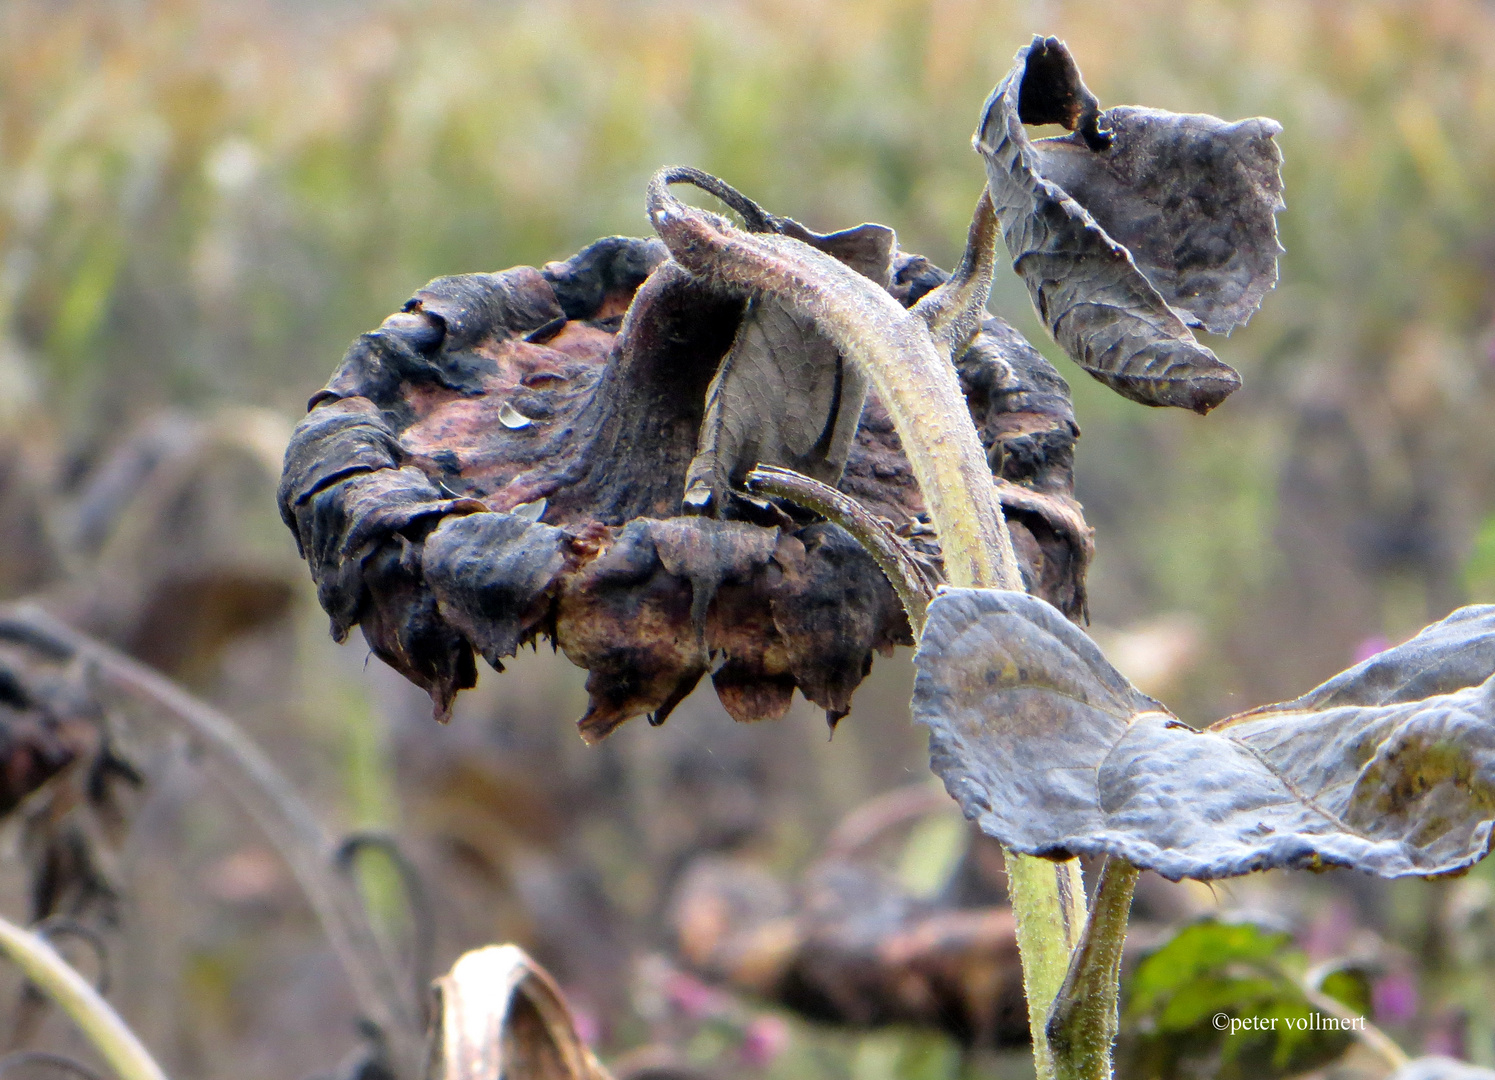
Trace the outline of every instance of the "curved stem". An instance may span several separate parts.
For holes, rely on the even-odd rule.
[[[1408,1055],[1383,1031],[1354,1010],[1306,982],[1303,989],[1309,1004],[1325,1014],[1350,1023],[1355,1038],[1383,1059],[1393,1072],[1397,1072],[1409,1063]]]
[[[925,611],[933,597],[933,592],[923,570],[893,532],[852,497],[812,478],[785,468],[759,465],[747,474],[745,481],[749,491],[783,498],[818,514],[847,531],[873,558],[898,595],[916,639],[922,631]]]
[[[788,236],[745,233],[679,201],[669,191],[669,169],[651,179],[646,199],[651,221],[677,263],[729,292],[769,295],[817,325],[847,358],[864,370],[891,416],[939,537],[947,576],[952,585],[1023,591],[1023,584],[988,464],[948,353],[942,355],[923,316],[904,310],[885,290],[828,255]],[[1038,1078],[1054,1078],[1055,1066],[1045,1029],[1050,1004],[1059,992],[1087,913],[1078,860],[1055,862],[1007,852],[1010,897],[1016,922]],[[968,235],[968,245],[990,242],[989,230],[976,222]],[[980,272],[980,252],[969,261],[973,273]]]
[[[89,1042],[121,1080],[166,1080],[166,1075],[122,1019],[83,976],[68,964],[44,939],[0,917],[0,949],[49,997],[72,1019]]]
[[[251,816],[286,861],[310,903],[348,977],[360,1010],[383,1032],[397,1077],[418,1077],[423,1053],[423,1025],[370,925],[364,904],[355,887],[335,872],[331,865],[333,846],[310,807],[270,759],[228,716],[199,700],[156,671],[65,625],[34,605],[23,605],[0,612],[0,636],[28,644],[59,658],[77,657],[93,665],[103,682],[150,705],[177,722],[205,750],[229,791]]]

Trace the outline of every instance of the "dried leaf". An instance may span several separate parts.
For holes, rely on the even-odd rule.
[[[987,590],[948,590],[933,602],[916,662],[915,717],[930,728],[933,765],[969,818],[1013,850],[1049,857],[1109,853],[1167,877],[1209,880],[1270,868],[1352,867],[1386,877],[1453,873],[1467,868],[1487,853],[1495,815],[1495,606],[1465,608],[1297,700],[1228,718],[1201,732],[1185,726],[1128,683],[1080,630],[1039,598]]]
[[[720,513],[732,506],[732,492],[742,490],[744,474],[757,464],[778,464],[831,484],[840,480],[868,391],[866,380],[811,323],[772,299],[751,300],[732,346],[709,390],[697,453],[686,475],[686,507],[697,512],[712,509]]]
[[[133,793],[141,786],[144,777],[120,750],[89,673],[54,642],[16,623],[8,610],[0,614],[0,818],[14,814],[20,819],[19,844],[26,866],[31,922],[55,915],[74,917],[97,911],[107,919],[116,917],[120,890],[117,848]]]
[[[1245,322],[1276,279],[1277,239],[1274,214],[1281,208],[1280,154],[1271,140],[1281,126],[1263,118],[1229,124],[1212,117],[1119,106],[1102,114],[1065,45],[1056,39],[1038,37],[1017,55],[1015,66],[988,98],[975,142],[987,165],[988,185],[1015,269],[1024,279],[1042,318],[1066,352],[1089,373],[1136,402],[1209,411],[1240,384],[1238,374],[1195,340],[1188,323],[1221,333]],[[1034,143],[1023,125],[1059,123],[1076,134]]]
[[[80,721],[91,727],[93,718],[72,716],[76,709],[60,710],[58,698],[72,695],[59,695],[57,683],[49,681],[41,686],[29,685],[33,680],[24,677],[21,669],[8,664],[0,667],[0,817],[7,815],[24,799],[73,762],[81,749],[78,738],[69,738],[68,725]],[[97,740],[95,736],[82,740],[84,746]]]
[[[429,1080],[611,1080],[610,1075],[578,1036],[575,1021],[563,995],[547,972],[515,945],[490,946],[464,954],[436,984],[438,1007],[430,1042]]]

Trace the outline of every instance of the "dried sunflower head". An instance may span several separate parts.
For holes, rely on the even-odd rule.
[[[742,476],[756,463],[787,466],[838,486],[892,526],[919,556],[937,566],[940,547],[888,414],[862,376],[817,328],[766,297],[742,295],[684,269],[658,241],[610,236],[563,262],[434,280],[376,330],[357,339],[298,427],[287,452],[279,500],[340,641],[356,623],[374,652],[431,694],[438,719],[448,717],[456,693],[476,681],[474,651],[496,668],[522,644],[545,635],[590,674],[582,735],[593,741],[634,715],[661,722],[708,672],[727,711],[740,721],[781,716],[796,686],[834,720],[844,715],[874,653],[912,640],[893,590],[861,547],[838,526],[742,492]],[[1081,614],[1091,539],[1072,493],[1073,416],[1067,384],[1007,323],[987,317],[953,359],[1007,506],[1030,587],[1073,615]],[[899,251],[893,231],[876,224],[824,235],[762,210],[727,186],[692,170],[669,170],[665,180],[690,180],[723,198],[750,231],[771,232],[835,257],[910,306],[948,277],[922,257]]]

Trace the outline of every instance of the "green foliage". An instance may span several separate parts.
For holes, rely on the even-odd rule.
[[[1323,1028],[1337,1023],[1311,1006],[1300,983],[1307,963],[1287,934],[1249,923],[1203,921],[1187,927],[1139,964],[1124,986],[1123,1038],[1118,1057],[1119,1072],[1137,1078],[1217,1077],[1221,1080],[1266,1080],[1300,1074],[1337,1058],[1351,1042],[1353,1034]],[[1364,984],[1346,971],[1325,980],[1322,991],[1354,1008],[1363,1001]]]
[[[1472,600],[1486,603],[1495,602],[1495,514],[1484,520],[1476,536],[1472,551],[1464,567],[1464,582]]]

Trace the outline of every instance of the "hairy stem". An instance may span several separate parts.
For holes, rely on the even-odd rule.
[[[894,533],[872,515],[854,498],[821,482],[789,469],[760,465],[747,474],[745,481],[750,491],[786,499],[818,514],[847,531],[871,555],[898,595],[916,638],[921,634],[926,609],[934,596],[930,584],[922,569]]]
[[[0,614],[0,636],[50,649],[56,656],[75,657],[92,666],[104,684],[148,704],[175,721],[205,750],[228,790],[251,815],[288,864],[316,914],[349,979],[360,1009],[382,1031],[397,1077],[418,1077],[424,1049],[419,1004],[408,999],[400,978],[375,936],[362,900],[352,882],[334,871],[331,861],[335,848],[311,809],[275,765],[228,716],[197,699],[158,672],[67,626],[33,605],[23,605]]]
[[[676,260],[692,273],[744,295],[769,295],[814,322],[848,360],[861,366],[890,413],[939,537],[948,579],[952,585],[1022,591],[1024,587],[988,464],[948,353],[937,346],[924,316],[904,310],[884,289],[829,256],[790,237],[744,233],[717,217],[680,203],[668,190],[670,170],[663,170],[649,184],[647,203],[652,223]],[[1007,852],[1007,865],[1038,1077],[1047,1080],[1057,1075],[1044,1028],[1050,1004],[1057,996],[1085,918],[1085,901],[1078,863],[1074,859],[1058,863]],[[993,242],[986,222],[977,221],[968,234],[968,248]],[[977,250],[961,263],[977,281],[990,255]],[[958,323],[942,314],[935,324]],[[983,199],[977,215],[990,211]]]
[[[166,1080],[166,1075],[127,1025],[85,978],[73,968],[41,937],[0,917],[0,950],[25,973],[26,977],[56,1003],[75,1023],[92,1046],[121,1080]]]
[[[1093,908],[1080,942],[1072,954],[1062,988],[1046,1020],[1047,1035],[1055,1055],[1059,1080],[1110,1080],[1112,1052],[1119,1025],[1119,983],[1121,959],[1129,912],[1139,871],[1127,861],[1108,856],[1101,871]]]

